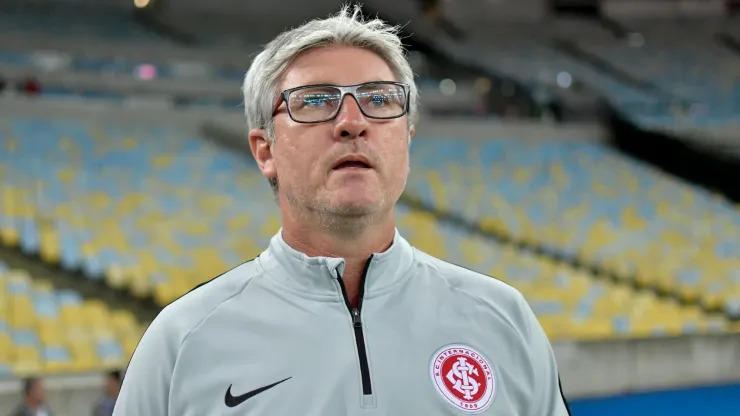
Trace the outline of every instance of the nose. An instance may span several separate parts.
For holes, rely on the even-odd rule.
[[[334,138],[338,140],[345,139],[353,139],[365,136],[369,124],[367,118],[363,115],[357,102],[351,95],[347,95],[343,99],[342,105],[335,119]]]

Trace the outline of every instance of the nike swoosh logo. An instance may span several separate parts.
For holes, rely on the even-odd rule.
[[[228,387],[225,397],[225,402],[226,406],[232,408],[237,406],[241,404],[245,401],[259,394],[288,380],[293,377],[290,377],[266,386],[259,388],[238,396],[232,396],[231,391],[232,384]]]

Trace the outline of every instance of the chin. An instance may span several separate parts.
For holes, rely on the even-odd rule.
[[[351,218],[359,218],[366,217],[378,211],[378,206],[356,205],[336,205],[332,206],[330,210],[332,214],[340,217]]]
[[[371,197],[367,194],[362,195],[347,195],[339,196],[332,201],[329,205],[332,207],[332,211],[340,215],[355,216],[359,216],[368,215],[377,212],[382,206],[382,198],[376,197]]]

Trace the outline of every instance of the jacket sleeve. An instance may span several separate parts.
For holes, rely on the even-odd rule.
[[[555,355],[547,336],[529,305],[522,296],[523,307],[527,330],[527,335],[534,373],[535,381],[535,391],[529,416],[571,416],[570,410],[567,402],[562,392]]]
[[[179,348],[178,342],[167,322],[165,308],[146,330],[133,355],[124,376],[123,382],[113,412],[113,416],[149,415],[168,416],[168,400],[172,376]]]

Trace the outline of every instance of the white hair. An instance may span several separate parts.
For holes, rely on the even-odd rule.
[[[256,56],[246,74],[243,85],[244,105],[248,128],[266,129],[267,140],[274,141],[273,111],[279,92],[278,85],[286,69],[296,56],[306,50],[323,47],[340,46],[357,47],[372,51],[385,60],[396,77],[398,81],[410,85],[410,97],[408,117],[409,127],[413,126],[417,116],[418,102],[418,91],[415,84],[412,70],[407,60],[401,40],[398,35],[399,28],[392,26],[377,18],[366,20],[362,15],[360,6],[356,4],[351,11],[350,6],[344,5],[338,13],[325,19],[316,19],[282,33],[265,46],[265,50]]]

